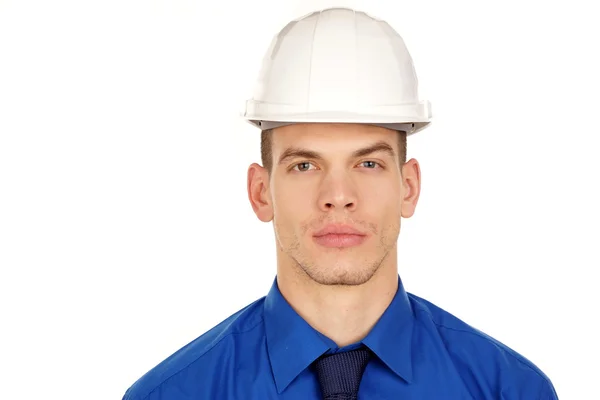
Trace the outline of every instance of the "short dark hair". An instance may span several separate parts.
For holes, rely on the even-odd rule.
[[[272,129],[268,129],[261,132],[261,141],[260,145],[261,151],[261,158],[262,166],[271,174],[273,165],[272,142]],[[402,165],[406,162],[406,158],[407,138],[406,132],[402,131],[397,131],[398,135],[398,139],[399,157],[400,165]]]

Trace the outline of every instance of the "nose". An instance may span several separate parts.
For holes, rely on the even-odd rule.
[[[319,207],[322,211],[329,212],[336,210],[341,211],[352,211],[356,210],[358,198],[356,185],[347,173],[332,173],[330,172],[321,183],[321,188],[318,201],[319,203]]]

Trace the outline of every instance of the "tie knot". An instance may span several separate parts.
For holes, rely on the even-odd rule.
[[[324,399],[356,399],[364,370],[372,355],[369,349],[362,347],[355,350],[324,356],[316,360],[315,366],[319,382]]]

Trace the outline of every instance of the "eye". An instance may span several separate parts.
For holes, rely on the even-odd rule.
[[[369,169],[375,169],[376,165],[377,166],[380,168],[382,168],[380,164],[374,161],[364,161],[359,164],[359,165],[361,164],[366,165],[366,168]]]
[[[302,162],[297,164],[291,169],[301,172],[303,172],[309,170],[310,165],[313,165],[309,162]]]

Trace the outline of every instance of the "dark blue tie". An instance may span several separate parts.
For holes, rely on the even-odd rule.
[[[358,395],[358,391],[363,373],[372,354],[369,349],[363,347],[358,349],[346,352],[337,353],[332,355],[323,356],[315,361],[315,366],[322,394],[324,400],[356,400]]]

